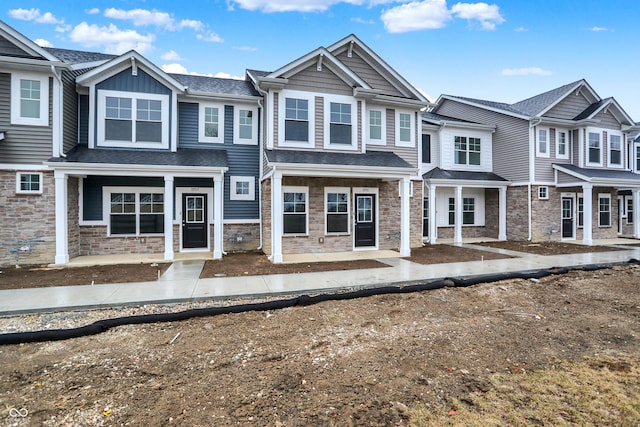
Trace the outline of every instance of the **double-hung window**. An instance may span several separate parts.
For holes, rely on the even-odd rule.
[[[584,223],[584,198],[581,193],[580,195],[579,193],[577,200],[577,226],[578,228],[582,228]]]
[[[463,224],[468,225],[473,225],[475,222],[475,198],[463,198]]]
[[[349,217],[350,213],[349,206],[349,189],[345,188],[325,188],[326,212],[326,234],[345,234],[349,233]]]
[[[98,145],[103,146],[122,147],[159,148],[168,148],[169,144],[169,95],[121,92],[101,90],[98,96]]]
[[[302,235],[307,234],[308,219],[307,215],[308,191],[308,187],[285,187],[283,190],[283,234],[288,235]]]
[[[49,122],[49,78],[43,75],[14,73],[11,77],[11,123],[21,125],[47,126]]]
[[[351,104],[334,102],[330,102],[330,138],[329,143],[332,145],[336,144],[345,145],[352,145],[352,113]]]
[[[386,141],[386,124],[385,109],[370,109],[368,116],[369,123],[368,130],[368,144],[385,145]]]
[[[626,199],[627,207],[626,205],[627,209],[626,208],[627,214],[627,224],[633,224],[633,213],[634,207],[633,198],[628,198]]]
[[[36,172],[17,172],[16,183],[16,193],[21,194],[42,194],[42,186],[43,174]]]
[[[602,165],[602,159],[601,155],[602,151],[601,146],[601,134],[594,132],[588,132],[588,163],[593,164]]]
[[[549,157],[549,148],[548,133],[549,133],[548,129],[538,129],[537,138],[537,156],[542,157]]]
[[[247,144],[252,145],[258,142],[257,136],[258,132],[257,123],[257,109],[251,108],[235,107],[235,113],[236,115],[234,128],[235,134],[234,143],[241,144]]]
[[[565,158],[565,159],[569,157],[567,137],[567,133],[568,132],[556,129],[556,143],[557,157],[560,158]]]
[[[451,197],[449,198],[448,199],[448,225],[455,225],[455,216],[456,218],[455,211],[455,198]]]
[[[199,106],[199,142],[210,143],[223,143],[224,131],[224,105],[220,104],[206,103],[201,103]]]
[[[611,227],[611,198],[610,194],[599,194],[598,198],[598,202],[599,208],[598,207],[599,216],[598,214],[599,222],[599,227]]]
[[[635,167],[636,167],[635,171],[639,173],[640,173],[640,145],[635,145]]]
[[[621,136],[617,134],[609,134],[609,166],[622,166],[622,155]]]
[[[455,136],[454,141],[454,158],[455,164],[468,165],[480,165],[481,157],[481,142],[480,138],[470,137]]]
[[[109,220],[108,227],[110,236],[125,235],[158,234],[164,233],[164,194],[152,192],[122,190],[124,191],[108,191],[109,200],[108,213]]]
[[[431,135],[429,134],[422,134],[422,138],[421,143],[422,145],[421,150],[422,148],[421,161],[423,163],[431,163]]]
[[[414,114],[410,112],[396,111],[396,146],[415,147],[415,135]]]
[[[286,97],[285,102],[284,139],[286,142],[310,142],[309,104],[311,102],[307,99],[292,98]]]

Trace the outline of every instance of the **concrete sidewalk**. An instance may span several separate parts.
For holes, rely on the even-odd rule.
[[[384,268],[293,274],[198,279],[205,261],[198,260],[175,261],[158,281],[151,282],[39,288],[0,291],[0,315],[4,315],[102,308],[155,303],[172,303],[220,298],[271,296],[281,294],[297,294],[333,291],[344,289],[374,287],[386,285],[427,282],[448,277],[464,277],[491,274],[546,269],[554,267],[571,267],[594,264],[624,263],[633,258],[640,258],[640,248],[626,248],[618,251],[550,256],[542,256],[472,245],[462,245],[470,248],[515,255],[519,258],[426,265],[417,264],[400,258],[382,258],[377,260],[391,267]]]

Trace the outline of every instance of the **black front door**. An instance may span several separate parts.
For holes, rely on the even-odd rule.
[[[207,194],[184,194],[182,202],[182,248],[207,248],[207,238],[208,234],[207,217]]]
[[[573,238],[574,236],[573,200],[573,198],[563,197],[562,200],[562,238]]]
[[[375,195],[369,194],[355,194],[356,205],[355,242],[355,247],[363,247],[376,246],[376,231],[375,208]]]

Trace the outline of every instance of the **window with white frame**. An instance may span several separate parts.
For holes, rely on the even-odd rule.
[[[326,234],[349,234],[349,222],[350,209],[349,205],[350,201],[350,190],[347,188],[333,188],[327,187],[325,190],[326,213],[325,230]]]
[[[566,131],[556,129],[556,148],[557,154],[555,155],[559,158],[569,158],[568,144],[567,135]]]
[[[212,143],[224,143],[224,105],[220,104],[204,103],[199,103],[199,142]]]
[[[421,145],[422,143],[421,151],[422,149],[421,158],[422,163],[431,163],[431,135],[429,134],[422,134]]]
[[[130,147],[134,145],[141,148],[168,148],[169,144],[169,104],[169,95],[122,92],[101,90],[98,96],[98,145],[117,147]]]
[[[635,145],[635,160],[636,172],[640,173],[640,145]]]
[[[21,125],[47,126],[49,122],[49,77],[43,75],[24,73],[15,73],[11,75],[11,123]]]
[[[599,227],[611,227],[611,194],[599,194],[598,199],[598,209]]]
[[[423,237],[428,237],[429,233],[429,198],[424,196],[423,201]]]
[[[542,157],[549,157],[549,141],[548,137],[549,131],[548,129],[538,129],[537,136],[537,156]]]
[[[601,133],[592,132],[588,132],[588,163],[593,164],[602,165],[602,156],[601,137]]]
[[[368,144],[381,145],[385,145],[386,131],[386,118],[384,109],[370,109],[368,113],[368,119],[369,123],[368,130]]]
[[[633,212],[634,208],[633,199],[632,197],[626,199],[626,204],[627,210],[626,208],[627,215],[626,220],[627,224],[633,224]]]
[[[234,127],[235,133],[234,143],[243,144],[248,144],[252,145],[258,143],[257,108],[251,108],[235,107],[235,123]]]
[[[549,197],[548,191],[548,187],[546,186],[540,186],[538,189],[538,198],[542,200],[547,200]]]
[[[330,131],[329,144],[352,145],[352,108],[351,104],[334,102],[330,102]]]
[[[112,189],[105,188],[106,200],[107,200],[108,232],[109,236],[134,236],[150,234],[164,234],[164,193],[160,192],[154,192],[154,190]]]
[[[577,226],[578,228],[582,228],[584,223],[584,198],[582,194],[578,194],[577,201]]]
[[[16,193],[21,194],[42,194],[42,185],[43,177],[42,173],[32,172],[18,172],[16,176]]]
[[[294,92],[290,94],[283,92],[284,96],[283,109],[280,110],[281,123],[280,140],[281,143],[288,143],[296,145],[309,145],[313,144],[313,123],[311,120],[313,117],[313,98],[309,96]]]
[[[467,225],[471,225],[475,224],[475,198],[463,198],[463,224]]]
[[[454,197],[450,197],[449,199],[448,197],[448,225],[455,225],[455,199]]]
[[[230,200],[255,201],[255,176],[230,176]]]
[[[609,166],[622,166],[622,155],[621,136],[617,134],[608,134],[609,142]]]
[[[395,115],[395,144],[398,146],[411,147],[415,147],[415,122],[414,113],[407,111],[400,111],[396,110]]]
[[[283,235],[303,235],[307,234],[308,224],[307,208],[308,198],[308,187],[283,187]]]
[[[480,165],[481,159],[481,142],[480,138],[471,137],[455,136],[454,141],[454,160],[455,164],[466,165]]]

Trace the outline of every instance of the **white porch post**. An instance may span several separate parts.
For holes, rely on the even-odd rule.
[[[462,233],[463,211],[463,207],[462,186],[455,186],[455,215],[454,238],[454,244],[462,244]]]
[[[632,189],[633,205],[633,230],[634,230],[633,234],[634,238],[640,238],[640,189]]]
[[[437,224],[436,201],[436,185],[432,183],[429,187],[429,240],[430,244],[436,244],[437,236]]]
[[[592,206],[593,194],[593,184],[582,184],[583,192],[583,243],[586,245],[593,245],[593,240],[592,236],[593,232],[593,210]]]
[[[55,264],[66,264],[69,262],[68,241],[68,211],[67,207],[68,199],[68,191],[67,186],[68,180],[68,176],[65,172],[54,171],[55,187],[55,225],[56,247]]]
[[[275,172],[272,177],[272,195],[271,217],[272,229],[272,263],[283,263],[282,245],[283,223],[282,210],[283,206],[282,199],[282,176],[280,172]]]
[[[498,240],[507,240],[507,187],[499,187],[499,223]]]
[[[214,176],[214,239],[213,258],[218,259],[222,258],[223,246],[223,215],[224,201],[223,197],[224,193],[223,188],[223,181],[224,175],[221,173]]]
[[[401,195],[401,225],[400,248],[400,255],[406,257],[410,256],[410,236],[410,187],[411,183],[408,177],[404,177],[401,183],[402,192]]]
[[[165,186],[164,191],[164,232],[165,242],[164,261],[170,261],[174,259],[174,251],[173,247],[174,243],[173,234],[173,223],[174,201],[174,176],[165,176],[164,179]]]

